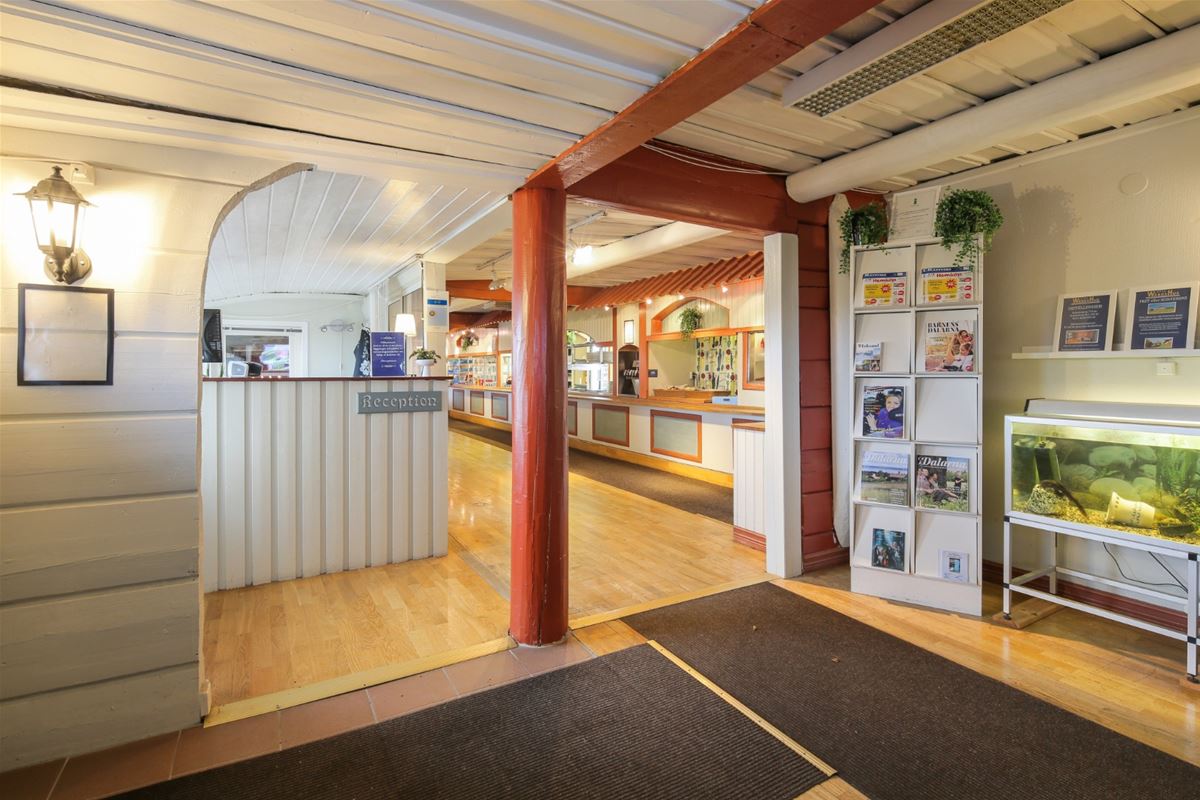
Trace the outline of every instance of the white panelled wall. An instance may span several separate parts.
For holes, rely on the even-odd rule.
[[[201,716],[199,513],[197,462],[198,341],[205,264],[211,231],[223,206],[243,187],[269,175],[284,164],[21,129],[3,129],[3,158],[3,234],[0,238],[0,528],[0,641],[4,656],[0,672],[0,771],[179,729],[197,722]],[[51,173],[52,158],[95,163],[96,184],[77,187],[91,202],[85,246],[95,265],[85,286],[115,289],[115,372],[113,386],[16,386],[17,283],[47,284],[22,192]]]
[[[228,589],[442,555],[447,553],[447,411],[362,414],[356,412],[358,392],[445,391],[446,381],[398,380],[309,380],[247,381],[207,380],[203,382],[202,419],[202,477],[205,591]]]

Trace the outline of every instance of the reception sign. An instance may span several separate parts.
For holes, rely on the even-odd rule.
[[[1191,348],[1195,340],[1197,308],[1197,296],[1200,292],[1200,283],[1192,282],[1179,284],[1130,289],[1126,326],[1126,346],[1131,350],[1146,350]]]
[[[410,392],[358,392],[357,409],[358,414],[416,412],[432,412],[441,411],[443,392],[437,391],[414,391]]]
[[[404,333],[394,332],[371,332],[370,337],[371,369],[371,378],[402,377],[406,375],[406,342]]]

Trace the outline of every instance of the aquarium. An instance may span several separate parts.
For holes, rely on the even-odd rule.
[[[1145,424],[1114,420],[1080,420],[1063,418],[1018,416],[1007,418],[1009,485],[1008,510],[1188,544],[1200,544],[1200,426],[1181,424]]]

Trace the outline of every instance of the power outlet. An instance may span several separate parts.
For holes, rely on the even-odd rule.
[[[1175,376],[1177,373],[1177,365],[1174,361],[1168,360],[1156,361],[1155,370],[1155,374],[1158,376]]]

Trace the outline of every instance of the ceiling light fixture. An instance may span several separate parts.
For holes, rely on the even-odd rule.
[[[594,261],[594,248],[591,244],[574,248],[571,258],[572,264],[576,266],[590,266]]]

